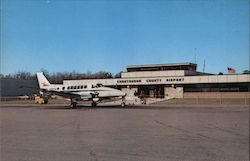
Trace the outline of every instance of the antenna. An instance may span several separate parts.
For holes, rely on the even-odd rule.
[[[205,71],[205,64],[206,62],[204,58],[203,69],[203,74]]]
[[[194,62],[196,65],[196,61],[197,53],[196,55],[197,48],[194,48]]]

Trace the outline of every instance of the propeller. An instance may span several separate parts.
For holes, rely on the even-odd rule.
[[[95,93],[91,93],[89,94],[93,97],[91,98],[95,98],[98,97],[99,93],[97,92],[93,92]]]

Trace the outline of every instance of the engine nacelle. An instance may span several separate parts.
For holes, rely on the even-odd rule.
[[[99,101],[99,98],[93,98],[94,103],[95,102]]]

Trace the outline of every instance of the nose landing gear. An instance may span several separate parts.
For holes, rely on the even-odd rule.
[[[122,100],[121,107],[126,107],[125,98],[126,97],[122,97]]]
[[[76,108],[77,106],[77,102],[75,100],[71,99],[71,102],[70,107],[72,108]]]
[[[125,102],[122,102],[121,107],[126,107],[126,106]]]

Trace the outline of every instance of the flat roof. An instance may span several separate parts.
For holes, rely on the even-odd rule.
[[[139,65],[130,65],[126,67],[129,68],[135,68],[150,67],[162,67],[165,66],[163,67],[168,66],[184,66],[188,65],[192,66],[196,66],[198,65],[193,63],[187,62],[185,63],[175,63],[161,64],[153,64]]]

